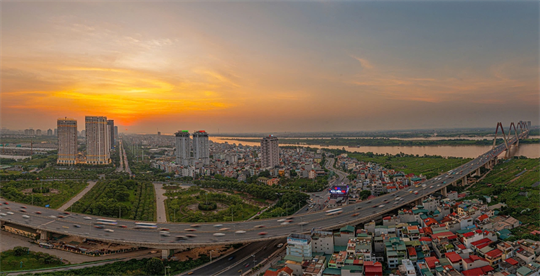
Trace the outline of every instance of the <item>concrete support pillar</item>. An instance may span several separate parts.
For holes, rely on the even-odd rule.
[[[476,175],[479,176],[481,175],[481,171],[479,167],[476,171]]]
[[[422,198],[418,198],[420,199],[417,199],[415,203],[417,204],[415,205],[422,205],[423,201],[422,203],[423,199]]]
[[[48,232],[44,230],[40,230],[40,240],[45,241],[49,240],[48,239]]]
[[[163,259],[167,259],[169,257],[170,251],[169,249],[163,249],[162,252],[161,258]]]
[[[442,196],[447,197],[447,187],[445,186],[442,190],[441,188],[441,192]]]
[[[462,181],[462,186],[466,186],[467,184],[467,175],[465,176],[461,179]]]

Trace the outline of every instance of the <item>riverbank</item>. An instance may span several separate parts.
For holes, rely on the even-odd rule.
[[[294,144],[307,145],[330,146],[345,146],[350,147],[375,146],[439,146],[443,145],[448,146],[486,146],[493,145],[493,139],[472,140],[470,139],[455,139],[433,140],[404,140],[385,138],[341,138],[319,139],[314,138],[310,139],[293,139],[283,138],[279,140],[280,144]],[[524,139],[520,141],[520,144],[540,144],[540,139],[536,138],[531,139]],[[233,140],[241,142],[260,142],[260,139],[231,138],[230,140]],[[503,143],[503,139],[497,139],[497,144]]]

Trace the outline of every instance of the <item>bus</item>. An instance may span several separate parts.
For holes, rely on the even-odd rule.
[[[117,225],[117,221],[115,220],[101,219],[97,219],[95,224],[110,225]]]
[[[157,227],[156,223],[139,222],[135,222],[135,229],[157,229]]]
[[[342,211],[342,208],[336,208],[338,209],[334,209],[326,211],[326,213],[336,213]]]

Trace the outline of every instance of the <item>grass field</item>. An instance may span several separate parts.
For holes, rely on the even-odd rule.
[[[165,194],[168,198],[165,202],[168,217],[168,221],[185,222],[208,222],[229,221],[233,220],[238,221],[246,219],[256,214],[261,209],[257,206],[245,203],[243,199],[238,195],[234,195],[227,193],[221,193],[207,192],[197,187],[191,187],[188,189],[182,189],[174,191],[170,190]],[[204,203],[207,201],[219,204],[220,208],[213,211],[200,211],[195,207],[200,203]]]
[[[20,181],[11,181],[3,183],[1,188],[2,196],[8,200],[10,200],[27,204],[33,204],[37,206],[44,206],[49,204],[51,208],[57,208],[61,206],[87,186],[87,183],[82,181],[44,181],[22,180]],[[41,189],[41,187],[51,189],[51,192],[42,194],[41,193],[23,192],[25,190],[36,188]]]
[[[493,203],[503,202],[513,209],[510,214],[524,223],[536,223],[540,222],[540,212],[539,207],[540,199],[539,195],[540,189],[540,185],[532,186],[540,181],[540,165],[538,159],[511,159],[498,165],[481,181],[473,186],[469,190],[472,195],[480,195],[497,196],[498,198],[492,197]],[[527,196],[518,194],[527,192]],[[531,211],[523,211],[528,208]]]
[[[349,157],[358,159],[360,161],[369,162],[373,162],[383,166],[386,168],[401,171],[407,174],[412,173],[419,175],[421,174],[426,176],[427,178],[431,178],[461,165],[471,160],[472,159],[458,158],[426,157],[419,157],[408,155],[402,157],[396,156],[377,155],[368,153],[349,153]]]

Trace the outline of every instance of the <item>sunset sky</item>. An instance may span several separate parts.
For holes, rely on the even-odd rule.
[[[531,120],[534,126],[539,123],[539,5],[537,1],[517,2],[512,1],[398,2],[311,1],[270,3],[224,2],[115,2],[89,1],[74,3],[1,1],[1,125],[10,129],[54,129],[58,117],[78,118],[79,130],[84,129],[84,115],[101,115],[115,120],[121,132],[144,133],[172,133],[181,129],[194,130],[203,129],[210,133],[261,132],[364,131],[390,129],[463,127],[494,127],[499,120],[508,125],[510,121]]]

